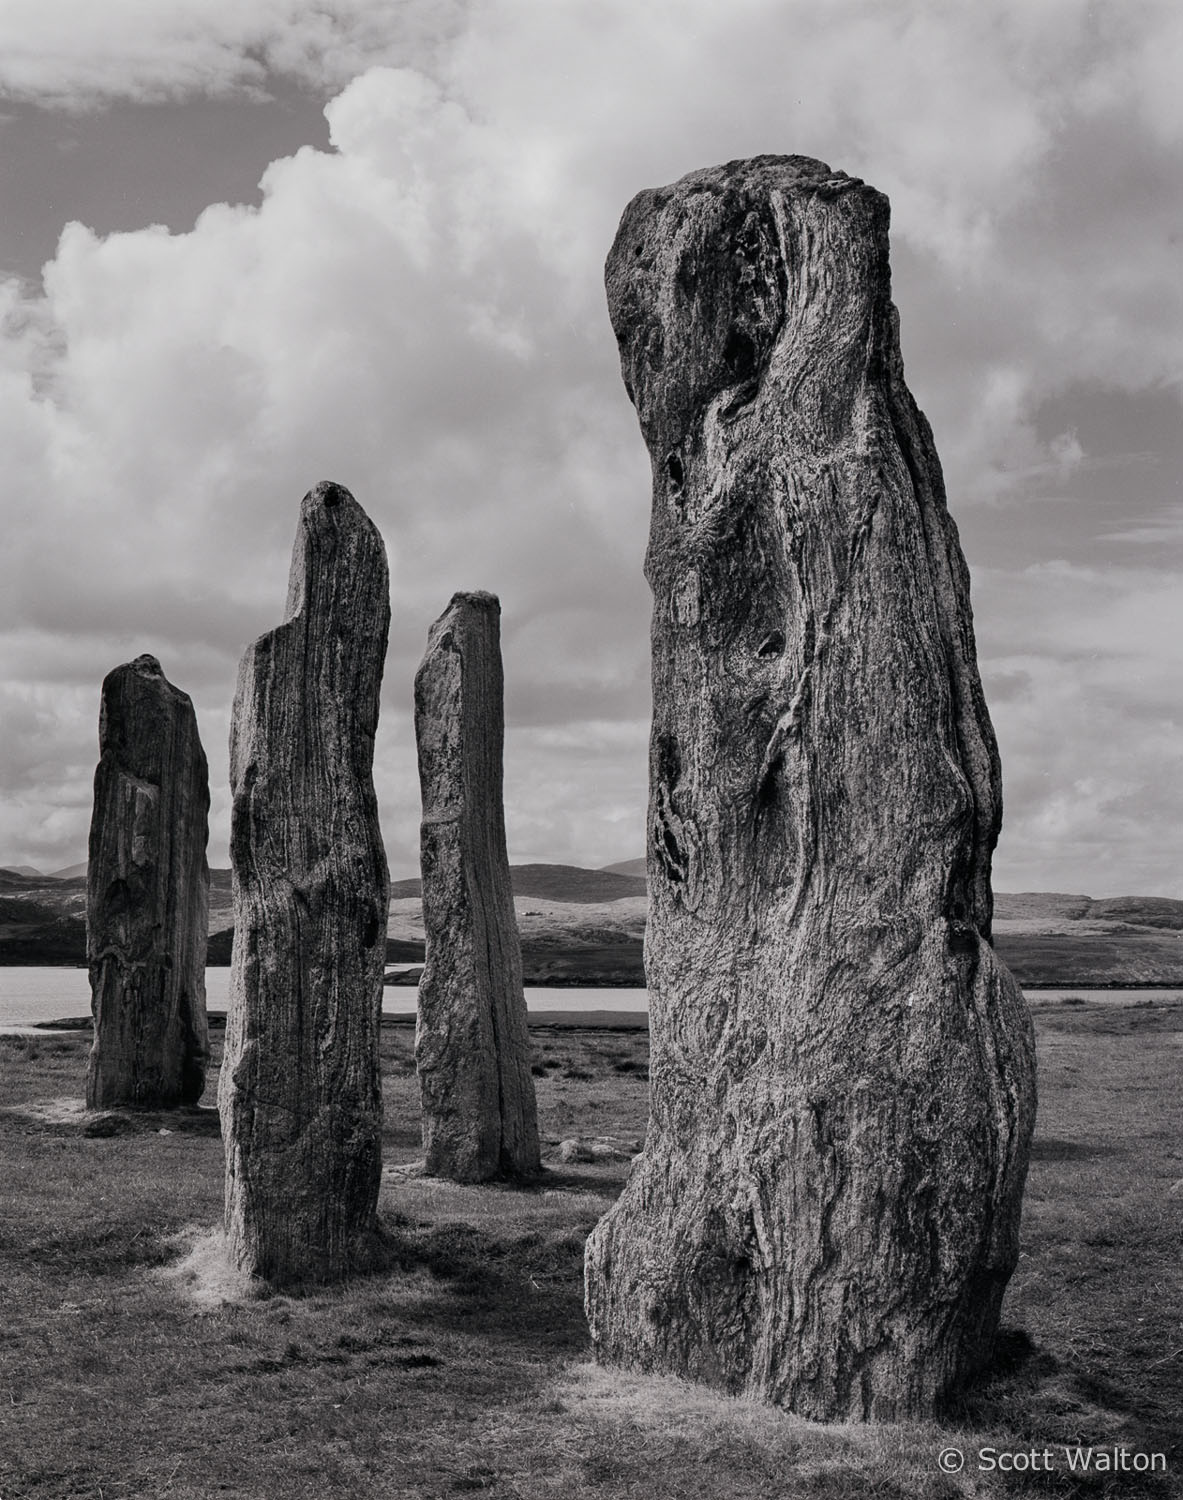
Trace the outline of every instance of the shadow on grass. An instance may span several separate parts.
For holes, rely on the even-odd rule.
[[[51,1232],[20,1237],[0,1232],[0,1255],[9,1254],[46,1273],[67,1277],[77,1275],[115,1275],[136,1269],[161,1266],[171,1259],[175,1251],[167,1241],[169,1226],[162,1224],[147,1224],[124,1219],[100,1224],[67,1226]]]
[[[408,1275],[426,1272],[438,1286],[438,1296],[428,1291],[401,1310],[404,1319],[414,1324],[518,1343],[545,1343],[548,1352],[584,1350],[588,1340],[581,1293],[585,1230],[569,1227],[499,1235],[462,1223],[430,1225],[400,1214],[385,1215],[366,1270],[371,1277]]]
[[[1060,1460],[1052,1470],[1033,1470],[1008,1476],[1015,1493],[1079,1497],[1137,1496],[1139,1500],[1166,1500],[1177,1493],[1169,1472],[1175,1468],[1183,1441],[1183,1416],[1135,1395],[1110,1375],[1081,1367],[1076,1361],[1060,1360],[1036,1345],[1024,1329],[1002,1328],[990,1368],[945,1411],[946,1419],[986,1433],[1001,1430],[1038,1450],[1050,1447]],[[1080,1448],[1108,1452],[1115,1448],[1134,1454],[1166,1454],[1167,1473],[1133,1473],[1101,1468],[1085,1472],[1068,1469],[1063,1450]]]

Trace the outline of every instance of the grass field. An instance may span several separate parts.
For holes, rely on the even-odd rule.
[[[957,1496],[1183,1495],[1183,1005],[1035,1004],[1041,1071],[1040,1123],[1025,1207],[1022,1259],[1008,1298],[998,1369],[939,1425],[825,1428],[669,1380],[623,1376],[591,1366],[582,1309],[582,1240],[621,1186],[647,1117],[646,1034],[592,1030],[532,1031],[542,1129],[553,1150],[544,1183],[534,1189],[459,1188],[415,1175],[419,1126],[409,1027],[384,1029],[386,1265],[348,1285],[299,1297],[246,1298],[217,1272],[216,1233],[222,1190],[221,1146],[213,1113],[135,1117],[126,1134],[90,1136],[79,1106],[87,1041],[72,1036],[0,1037],[0,1498],[329,1500],[333,1497],[580,1497],[944,1500]],[[1063,1444],[1166,1456],[1167,1472],[1068,1471]],[[989,1450],[1041,1455],[1025,1473],[978,1470]],[[968,1455],[961,1474],[942,1474],[936,1455],[951,1446]],[[571,1137],[583,1143],[562,1162],[552,1148]]]

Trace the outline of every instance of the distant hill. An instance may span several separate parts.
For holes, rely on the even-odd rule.
[[[1066,924],[1103,922],[1128,924],[1141,927],[1153,927],[1179,931],[1183,929],[1183,901],[1160,897],[1114,897],[1095,899],[1085,895],[1058,893],[996,893],[994,901],[995,922],[1002,925],[1031,924],[1059,929]]]
[[[83,893],[81,909],[63,906],[59,890],[54,889],[51,899],[43,899],[44,884],[57,884],[40,875],[35,880],[4,869],[0,874],[0,965],[77,965],[86,963],[85,897]]]
[[[643,876],[557,864],[524,864],[510,867],[511,885],[515,895],[576,904],[608,902],[647,894],[647,884]],[[403,899],[421,896],[421,881],[415,878],[392,883],[391,899]]]
[[[528,864],[511,867],[511,878],[514,894],[574,903],[601,902],[648,894],[645,877],[615,872],[555,864]]]
[[[13,874],[33,878],[41,878],[41,872],[34,867],[26,865],[0,867],[0,874]]]
[[[60,913],[76,911],[84,915],[86,902],[86,879],[59,880],[47,875],[28,876],[9,869],[0,869],[0,894],[19,900],[29,900],[44,903]]]
[[[1023,985],[1048,987],[1147,985],[1183,987],[1183,900],[1130,896],[1095,899],[1080,893],[996,893],[994,934],[998,952]],[[566,865],[537,863],[510,867],[514,894],[539,903],[539,910],[518,907],[527,974],[552,982],[638,983],[646,887],[641,859],[598,870]],[[85,963],[85,865],[47,875],[0,867],[0,965],[72,964]],[[214,869],[210,879],[210,964],[229,962],[233,916],[230,870]],[[411,961],[422,958],[422,927],[414,911],[389,935],[388,959]],[[392,899],[420,896],[420,881],[416,879],[393,883]]]

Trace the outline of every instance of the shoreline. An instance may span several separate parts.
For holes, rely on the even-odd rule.
[[[583,1010],[537,1010],[528,1012],[527,1023],[531,1029],[592,1029],[616,1031],[648,1030],[648,1009],[618,1010],[606,1008]],[[1179,989],[1178,995],[1163,999],[1162,1003],[1183,1002],[1183,986],[1153,984],[1127,983],[1115,985],[1043,985],[1022,987],[1025,995],[1031,1001],[1065,991],[1082,991],[1082,997],[1061,994],[1059,1004],[1068,1004],[1090,994],[1119,993],[1135,995],[1141,992],[1161,992]],[[93,1016],[85,1015],[37,1021],[20,1028],[21,1033],[72,1033],[92,1031]],[[399,1013],[382,1013],[379,1024],[384,1028],[414,1027],[417,1017],[414,1009]],[[209,1010],[206,1015],[212,1031],[224,1031],[227,1013],[223,1010]]]
[[[547,1029],[591,1029],[617,1031],[648,1030],[648,1010],[627,1011],[602,1009],[582,1011],[537,1011],[528,1013],[527,1023],[530,1028]],[[55,1019],[31,1023],[24,1030],[53,1033],[90,1032],[93,1028],[92,1016]],[[401,1014],[382,1014],[381,1027],[413,1027],[417,1021],[414,1011]],[[225,1030],[226,1012],[208,1012],[207,1018],[212,1030]]]
[[[1015,974],[1023,993],[1072,989],[1087,991],[1137,991],[1178,989],[1183,993],[1183,977],[1154,977],[1134,980],[1060,977],[1025,982]],[[643,976],[632,973],[600,975],[555,974],[524,981],[524,989],[646,989]],[[25,960],[18,963],[10,962],[6,956],[0,956],[0,970],[29,968],[87,971],[86,963]],[[413,988],[411,984],[399,977],[397,971],[384,977],[384,988]],[[205,967],[218,972],[228,971],[231,965],[211,964]]]

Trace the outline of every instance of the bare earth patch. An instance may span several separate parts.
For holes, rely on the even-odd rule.
[[[0,1107],[0,1113],[21,1117],[43,1124],[67,1125],[81,1123],[86,1116],[84,1099],[73,1097],[57,1097],[48,1099],[32,1100],[19,1104]]]

